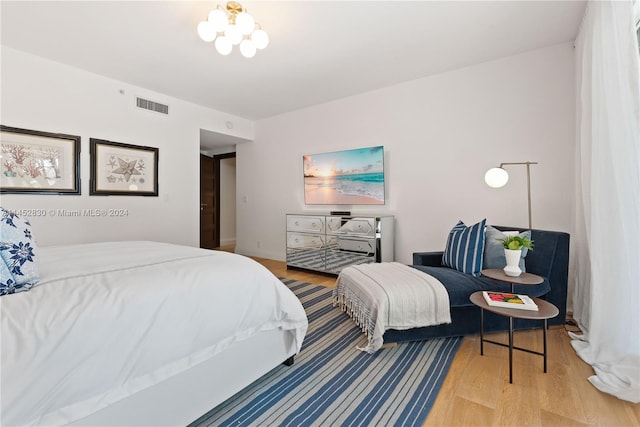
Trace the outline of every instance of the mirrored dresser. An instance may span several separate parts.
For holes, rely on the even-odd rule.
[[[394,216],[356,215],[351,216],[307,214],[286,214],[286,221],[287,238],[286,261],[287,267],[294,267],[334,274],[338,274],[344,268],[351,265],[379,262],[390,262],[394,260]]]

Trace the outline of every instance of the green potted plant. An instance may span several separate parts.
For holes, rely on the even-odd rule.
[[[533,240],[525,236],[517,235],[512,236],[508,236],[503,239],[496,239],[503,244],[506,261],[506,265],[503,270],[507,276],[516,277],[523,273],[519,266],[522,251],[523,247],[533,251]]]
[[[526,248],[533,251],[534,242],[530,239],[519,235],[509,236],[503,239],[496,239],[501,242],[504,248],[510,250],[521,250],[522,248]]]

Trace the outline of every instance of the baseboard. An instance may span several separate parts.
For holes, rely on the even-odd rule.
[[[280,261],[284,261],[282,254],[259,250],[247,250],[243,248],[236,246],[235,253],[246,256],[263,258]]]

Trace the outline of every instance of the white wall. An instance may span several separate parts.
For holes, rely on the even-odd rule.
[[[349,209],[355,212],[391,213],[396,216],[396,260],[409,264],[413,251],[443,249],[448,232],[459,219],[470,225],[486,217],[489,224],[527,226],[526,167],[510,167],[511,182],[500,190],[486,187],[483,178],[486,170],[503,162],[538,161],[532,169],[533,228],[570,231],[573,190],[574,100],[574,51],[570,42],[409,82],[256,122],[256,142],[237,145],[237,252],[277,259],[285,259],[285,213]],[[376,145],[385,145],[386,205],[381,207],[336,206],[322,207],[305,206],[303,196],[302,155]]]
[[[48,245],[113,240],[154,240],[199,246],[199,142],[200,128],[227,134],[226,122],[232,120],[234,136],[253,140],[253,123],[244,119],[202,107],[2,46],[1,99],[0,122],[6,126],[77,135],[81,136],[81,196],[3,194],[0,205],[9,209],[127,209],[128,216],[112,218],[44,216],[30,218],[39,245]],[[90,137],[137,145],[159,147],[159,197],[89,196],[89,141]],[[136,109],[134,104],[135,95],[169,105],[169,116]]]
[[[236,158],[225,158],[220,160],[220,245],[230,245],[235,244],[236,238]]]
[[[485,170],[502,162],[534,160],[541,163],[532,167],[533,221],[535,228],[569,230],[573,187],[574,94],[573,49],[570,42],[402,84],[293,112],[256,123],[254,143],[237,144],[237,177],[236,252],[284,260],[285,250],[284,214],[288,212],[325,211],[337,208],[359,212],[390,213],[396,216],[396,260],[409,263],[413,251],[442,249],[448,231],[459,218],[470,224],[486,217],[489,223],[519,226],[527,225],[525,167],[510,167],[511,182],[503,189],[490,189],[482,182]],[[45,217],[31,218],[40,245],[127,239],[153,239],[197,246],[199,217],[199,129],[225,133],[227,119],[234,122],[235,137],[254,139],[252,122],[7,48],[2,48],[0,123],[7,126],[82,135],[81,171],[82,196],[26,195],[2,195],[1,206],[11,209],[54,209],[127,208],[130,214],[124,218],[79,218]],[[387,205],[380,207],[304,206],[301,155],[384,144],[387,179]],[[89,196],[89,137],[159,147],[160,197]],[[171,105],[169,118],[133,108],[133,96],[140,96]]]

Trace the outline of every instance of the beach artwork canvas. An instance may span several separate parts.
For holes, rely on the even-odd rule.
[[[305,204],[364,205],[381,205],[385,204],[384,181],[384,151],[383,146],[372,147],[355,149],[303,156]]]

